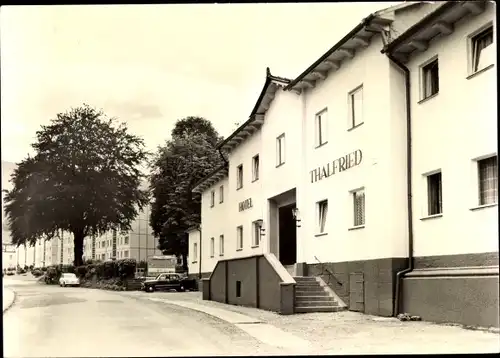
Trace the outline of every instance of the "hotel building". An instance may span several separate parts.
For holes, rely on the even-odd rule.
[[[406,3],[371,14],[294,80],[274,76],[267,70],[265,84],[249,119],[218,146],[227,162],[197,184],[194,191],[202,194],[202,225],[189,231],[189,273],[203,277],[203,298],[234,304],[249,305],[287,313],[332,310],[342,308],[384,316],[407,312],[427,320],[498,327],[498,181],[497,156],[494,35],[495,4],[487,2],[450,1]],[[317,283],[319,289],[306,288]]]

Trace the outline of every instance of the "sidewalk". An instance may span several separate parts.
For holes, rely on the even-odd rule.
[[[226,311],[227,321],[235,324],[241,328],[246,325],[235,322],[242,319],[241,314],[247,321],[258,321],[274,327],[312,345],[319,354],[359,354],[444,353],[483,353],[500,352],[500,342],[498,333],[480,331],[466,330],[460,327],[441,325],[428,322],[402,322],[394,318],[386,318],[347,311],[332,313],[317,313],[299,314],[284,316],[276,313],[253,308],[222,304],[214,301],[203,301],[200,292],[189,292],[185,293],[163,292],[148,293],[140,292],[126,292],[125,294],[143,299],[149,299],[171,304],[175,304],[217,316],[222,311]],[[248,325],[256,327],[262,325]]]
[[[4,312],[11,307],[14,302],[15,298],[15,294],[12,290],[8,288],[3,285],[3,312]]]

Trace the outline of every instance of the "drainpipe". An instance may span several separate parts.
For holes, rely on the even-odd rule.
[[[397,316],[400,312],[401,283],[404,275],[414,270],[413,229],[412,198],[412,147],[411,124],[411,113],[410,72],[407,67],[388,53],[386,53],[387,57],[405,73],[406,112],[407,132],[407,206],[408,214],[408,267],[396,274],[396,287],[394,309],[394,315]]]
[[[198,274],[200,281],[202,278],[202,233],[201,228],[199,225],[197,228],[200,234],[199,239],[199,276]]]

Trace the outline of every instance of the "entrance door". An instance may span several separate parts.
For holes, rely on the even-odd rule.
[[[279,220],[279,258],[280,262],[284,265],[291,265],[296,263],[297,242],[296,231],[296,222],[293,216],[292,211],[296,204],[292,204],[286,206],[280,207],[278,216]]]

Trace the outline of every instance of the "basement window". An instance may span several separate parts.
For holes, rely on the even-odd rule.
[[[241,297],[241,281],[236,281],[236,297]]]
[[[439,91],[439,72],[438,59],[436,59],[427,64],[422,67],[422,84],[423,86],[422,91],[422,95],[423,93],[422,99],[425,99],[437,94]]]

